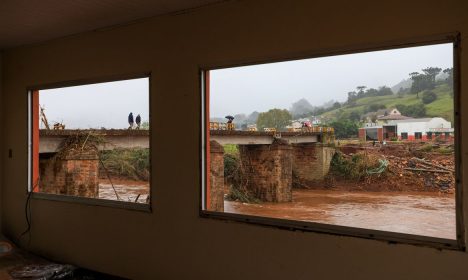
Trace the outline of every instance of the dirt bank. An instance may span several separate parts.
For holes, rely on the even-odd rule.
[[[428,143],[388,143],[385,145],[368,143],[363,145],[350,145],[337,147],[337,151],[341,152],[344,158],[352,159],[354,155],[358,155],[365,160],[373,160],[380,159],[386,161],[388,165],[382,173],[366,174],[373,168],[368,168],[364,176],[358,179],[352,179],[341,176],[332,168],[329,175],[323,180],[310,185],[310,189],[332,189],[352,191],[421,191],[435,192],[453,193],[455,188],[455,178],[454,174],[455,166],[453,146],[444,144]]]

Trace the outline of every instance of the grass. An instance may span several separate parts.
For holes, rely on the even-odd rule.
[[[453,98],[449,95],[450,90],[447,85],[442,85],[434,90],[437,96],[437,100],[431,103],[426,105],[426,114],[431,117],[442,117],[447,120],[453,122]]]
[[[238,146],[235,144],[227,144],[223,146],[224,150],[225,153],[228,154],[238,154]]]
[[[149,149],[113,149],[115,150],[103,151],[100,152],[100,157],[106,168],[110,174],[120,177],[137,180],[149,180],[150,169],[149,158]],[[102,172],[106,172],[104,169]]]
[[[421,103],[422,92],[418,94],[420,98],[416,98],[416,94],[406,94],[401,97],[394,95],[370,97],[366,97],[356,100],[356,105],[352,106],[346,105],[340,108],[322,114],[322,118],[330,120],[336,119],[339,115],[347,117],[354,111],[358,112],[362,115],[367,106],[374,104],[380,104],[385,105],[387,109],[395,108],[397,104],[411,105]],[[453,99],[450,94],[451,90],[447,84],[440,84],[433,91],[437,96],[437,100],[429,104],[425,105],[427,117],[442,117],[447,120],[453,122]]]

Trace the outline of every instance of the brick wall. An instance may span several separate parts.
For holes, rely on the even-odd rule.
[[[40,176],[39,191],[45,193],[69,195],[73,196],[90,197],[94,198],[98,197],[99,185],[99,159],[96,151],[81,151],[68,154],[60,157],[56,156],[40,158]]]
[[[335,151],[335,149],[327,147],[319,143],[305,143],[301,144],[292,144],[293,166],[293,187],[306,187],[324,179],[324,177],[329,173],[331,159]]]
[[[209,210],[214,211],[224,212],[224,150],[222,146],[218,142],[214,141],[210,141],[210,193]]]
[[[272,145],[239,145],[240,159],[246,173],[247,181],[247,186],[257,198],[263,201],[274,202],[281,202],[292,201],[292,147],[287,142],[276,139]]]

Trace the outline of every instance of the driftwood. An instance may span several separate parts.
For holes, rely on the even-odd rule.
[[[420,158],[413,157],[412,160],[416,160],[424,164],[429,165],[433,167],[439,168],[447,171],[454,172],[454,170],[446,167],[429,162],[423,159],[418,159]]]
[[[101,158],[99,156],[99,160],[102,166],[106,172],[106,174],[110,183],[111,183],[112,188],[116,196],[117,200],[121,200],[120,196],[118,195],[117,190],[116,190],[109,174],[109,172]]]
[[[413,168],[404,168],[404,170],[417,171],[427,172],[438,173],[451,173],[451,171],[443,170],[429,169]]]

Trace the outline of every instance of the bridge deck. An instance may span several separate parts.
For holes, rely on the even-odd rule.
[[[125,129],[117,130],[119,129],[104,130],[106,129],[98,130],[70,130],[39,130],[39,153],[50,153],[57,152],[64,139],[71,136],[84,135],[88,135],[98,136],[103,138],[103,143],[99,147],[100,150],[110,150],[118,148],[149,148],[149,130],[129,130]]]
[[[252,145],[267,144],[271,144],[276,137],[287,140],[291,143],[311,143],[320,142],[321,138],[322,132],[312,132],[308,131],[298,132],[276,132],[254,131],[247,131],[225,130],[210,130],[210,134],[209,138],[216,141],[222,145],[229,144]]]

